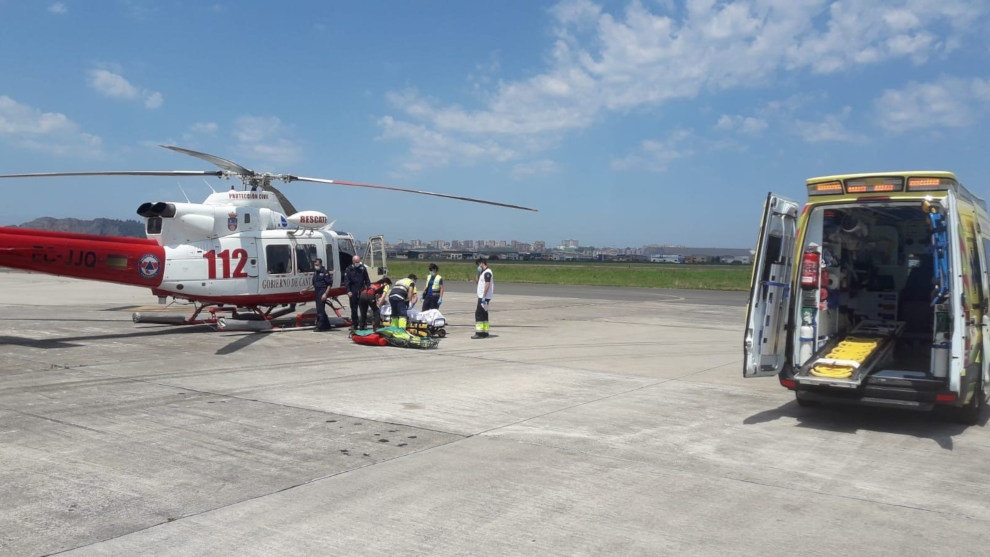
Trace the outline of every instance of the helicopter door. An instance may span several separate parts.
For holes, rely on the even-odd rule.
[[[787,330],[790,319],[788,310],[791,293],[799,204],[770,193],[767,198],[756,253],[755,265],[753,271],[744,342],[744,377],[754,377],[775,375],[783,369],[786,358]]]
[[[387,270],[385,240],[383,235],[377,235],[368,238],[367,247],[364,259],[365,263],[369,270],[369,274],[372,281],[379,280],[387,275]]]
[[[231,237],[220,237],[219,242],[219,251],[216,252],[215,271],[217,278],[239,281],[235,287],[237,292],[246,293],[256,293],[258,286],[258,256],[255,238]]]

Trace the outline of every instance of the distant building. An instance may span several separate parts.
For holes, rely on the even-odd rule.
[[[561,241],[561,248],[573,248],[575,249],[579,247],[579,241],[576,239],[565,239]]]

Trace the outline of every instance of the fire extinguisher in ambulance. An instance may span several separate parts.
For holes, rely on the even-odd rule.
[[[818,245],[810,244],[803,254],[801,276],[800,282],[803,289],[813,289],[819,287],[821,254],[818,251]]]

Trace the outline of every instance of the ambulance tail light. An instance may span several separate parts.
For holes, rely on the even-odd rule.
[[[836,181],[831,181],[812,184],[808,184],[808,196],[817,195],[829,195],[842,194],[843,190],[841,181],[835,180]]]
[[[908,179],[907,187],[908,191],[928,191],[947,190],[951,189],[956,185],[956,181],[950,178],[930,177],[913,177]]]
[[[790,379],[785,379],[781,378],[779,381],[782,386],[787,388],[793,390],[796,388],[796,383],[794,380]]]
[[[958,395],[954,393],[950,392],[945,393],[940,393],[936,394],[935,401],[937,403],[951,403],[957,401]]]
[[[875,193],[903,191],[904,185],[904,179],[900,177],[881,177],[877,178],[872,178],[854,179],[846,180],[846,192],[851,194],[858,193]]]

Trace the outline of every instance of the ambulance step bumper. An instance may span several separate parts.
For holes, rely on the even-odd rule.
[[[868,384],[856,389],[842,388],[814,387],[799,385],[795,396],[803,400],[835,404],[843,404],[895,408],[923,411],[929,411],[934,407],[937,393],[945,386],[943,381],[929,381],[923,388],[887,386]]]

